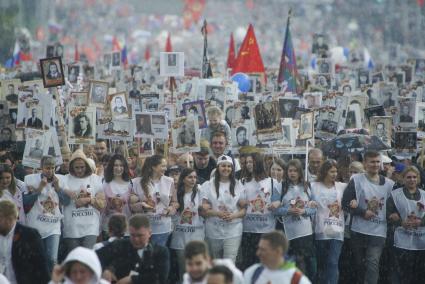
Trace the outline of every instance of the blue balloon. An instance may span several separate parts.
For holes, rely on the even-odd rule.
[[[251,83],[250,79],[248,75],[243,73],[235,73],[231,78],[231,80],[238,83],[238,87],[241,92],[248,92],[251,88]]]

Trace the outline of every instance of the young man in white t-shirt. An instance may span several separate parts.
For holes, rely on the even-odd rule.
[[[260,263],[255,264],[245,270],[244,277],[245,283],[250,284],[282,284],[297,283],[306,284],[311,283],[306,276],[304,276],[300,270],[298,270],[294,263],[285,261],[284,256],[288,249],[288,241],[283,233],[278,231],[275,231],[263,234],[258,244],[257,255],[260,260]]]
[[[187,244],[186,244],[184,253],[185,259],[186,273],[184,274],[182,284],[206,284],[208,279],[208,273],[213,266],[217,265],[221,266],[225,266],[232,271],[234,284],[239,284],[246,283],[243,280],[243,276],[241,271],[237,269],[233,262],[229,259],[216,259],[213,261],[211,260],[208,249],[208,245],[202,241],[191,241]]]
[[[258,245],[257,254],[260,260],[260,264],[254,264],[245,271],[244,276],[244,283],[249,284],[274,284],[297,283],[306,284],[311,283],[307,277],[303,275],[301,271],[299,271],[293,263],[285,261],[284,256],[288,249],[288,241],[283,233],[276,231],[271,231],[273,232],[263,234]]]

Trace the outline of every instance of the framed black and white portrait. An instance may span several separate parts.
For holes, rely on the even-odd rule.
[[[95,144],[96,128],[96,107],[87,107],[71,106],[68,110],[68,117],[69,121],[68,128],[68,139],[70,144]]]
[[[68,80],[69,82],[74,84],[77,83],[79,74],[80,74],[80,66],[78,65],[68,65]]]
[[[280,98],[279,101],[279,110],[282,118],[294,118],[296,113],[297,108],[299,105],[299,99],[297,98]]]
[[[50,58],[40,59],[40,65],[43,82],[45,88],[51,87],[60,86],[65,84],[63,69],[61,58],[62,57],[54,57]]]
[[[115,120],[116,119],[130,118],[130,115],[128,103],[126,94],[123,92],[119,93],[118,93],[110,95],[110,105],[112,116]]]
[[[90,103],[97,106],[102,107],[105,105],[108,93],[108,89],[109,85],[108,82],[104,81],[91,81],[89,87],[89,91]]]

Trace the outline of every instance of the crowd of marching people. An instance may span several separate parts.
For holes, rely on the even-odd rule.
[[[204,51],[201,71],[196,67],[201,55],[198,23],[184,27],[180,17],[141,16],[119,1],[57,1],[55,12],[63,26],[51,32],[48,44],[39,34],[38,55],[53,48],[54,52],[38,63],[29,57],[0,71],[0,284],[107,284],[246,284],[303,283],[334,284],[338,283],[407,284],[425,283],[425,162],[423,138],[425,134],[425,61],[423,52],[400,47],[390,64],[373,63],[367,48],[354,42],[351,49],[332,44],[352,36],[353,23],[342,17],[323,21],[312,5],[294,10],[296,22],[307,21],[298,27],[298,34],[306,34],[317,20],[316,29],[322,30],[325,22],[336,23],[349,29],[336,28],[335,35],[317,34],[292,41],[289,12],[280,67],[273,52],[283,47],[274,40],[281,23],[267,18],[281,18],[284,10],[264,6],[231,17],[226,14],[228,1],[221,1],[211,14],[217,16],[209,26],[205,20],[202,30]],[[208,60],[208,54],[224,48],[217,38],[236,26],[235,38],[239,41],[244,14],[258,20],[259,43],[250,24],[236,58],[232,34],[226,68],[223,51]],[[164,42],[167,57],[150,56],[150,48],[156,52]],[[272,66],[264,67],[259,48],[262,44],[267,52],[264,57]],[[163,76],[164,68],[184,70],[173,75]],[[377,58],[391,60],[393,51],[386,50]],[[171,34],[175,38],[179,52],[171,52]],[[329,19],[331,10],[323,4],[323,14]],[[378,32],[376,28],[365,28],[364,34]],[[208,51],[207,33],[213,34]],[[192,1],[185,1],[185,10],[190,9]],[[146,50],[143,60],[140,52],[142,45]],[[236,15],[237,3],[229,10]],[[165,39],[166,22],[171,26]],[[161,32],[151,45],[148,41]],[[246,1],[248,6],[254,6],[254,1]],[[340,9],[343,1],[335,1]]]
[[[325,159],[321,150],[316,148],[310,149],[305,174],[303,161],[296,159],[285,161],[275,156],[263,155],[258,148],[242,147],[239,158],[225,154],[227,138],[224,132],[214,132],[211,137],[211,149],[204,140],[202,150],[192,155],[185,154],[175,160],[156,154],[141,160],[135,159],[131,149],[127,158],[119,147],[114,153],[107,152],[106,141],[98,140],[94,148],[78,149],[71,153],[64,153],[65,163],[56,169],[53,156],[43,156],[39,171],[24,176],[23,180],[18,179],[19,172],[11,155],[3,153],[0,171],[1,190],[0,205],[3,273],[11,283],[45,283],[51,278],[52,283],[61,283],[64,275],[73,283],[93,283],[73,281],[72,277],[86,269],[90,271],[88,275],[114,283],[287,283],[277,281],[294,277],[302,283],[378,283],[378,278],[387,278],[394,283],[421,283],[424,279],[423,270],[425,194],[421,188],[422,166],[416,166],[409,160],[394,163],[389,157],[373,151],[366,152],[360,160],[350,163],[348,179],[342,177],[339,166],[335,160]],[[5,254],[9,230],[15,234],[21,230],[22,245],[19,249],[13,244]],[[219,278],[234,280],[220,282],[209,281],[215,274]],[[73,273],[75,263],[79,263],[81,271]],[[95,163],[90,155],[99,162]]]

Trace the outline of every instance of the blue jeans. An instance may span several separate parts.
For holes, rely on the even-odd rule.
[[[170,233],[164,233],[160,234],[152,234],[151,236],[151,240],[152,242],[165,247],[167,246],[167,242],[170,235]]]
[[[332,284],[338,284],[338,263],[343,241],[337,240],[331,240],[317,240],[316,243],[317,266],[317,283]]]
[[[53,269],[53,266],[57,263],[58,249],[59,247],[60,235],[52,235],[42,239],[45,249],[48,262],[48,266],[50,273]]]

